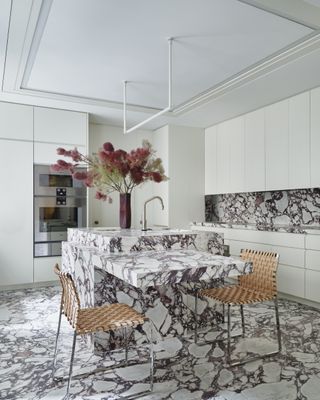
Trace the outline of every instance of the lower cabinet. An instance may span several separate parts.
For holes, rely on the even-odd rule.
[[[219,232],[224,235],[225,244],[229,246],[230,255],[234,257],[238,257],[242,249],[249,249],[265,251],[272,251],[279,254],[279,264],[277,278],[278,288],[279,292],[317,302],[320,302],[320,235],[299,234],[280,232],[274,232],[258,231],[246,229],[211,228],[207,227],[202,229]]]
[[[320,271],[306,270],[306,298],[309,300],[320,303]]]
[[[285,265],[279,264],[277,276],[278,286],[278,291],[284,293],[303,298],[305,297],[304,280],[305,282],[305,271],[303,268],[299,268]]]
[[[45,282],[58,280],[57,276],[54,272],[54,266],[56,263],[61,264],[61,257],[40,257],[34,259],[34,282]]]
[[[15,285],[29,283],[33,283],[33,142],[23,141],[0,140],[0,159],[1,181],[0,212],[0,286]]]

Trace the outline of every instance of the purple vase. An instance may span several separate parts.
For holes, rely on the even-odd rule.
[[[120,193],[120,227],[123,229],[129,229],[131,226],[131,194],[129,193]]]

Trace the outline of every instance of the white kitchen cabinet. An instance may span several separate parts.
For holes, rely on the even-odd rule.
[[[230,166],[229,189],[228,191],[232,193],[243,192],[245,185],[245,181],[244,174],[245,170],[244,147],[245,144],[244,139],[244,117],[239,117],[230,121],[229,144],[229,164]]]
[[[226,122],[222,123],[217,126],[217,193],[226,193],[230,192],[230,156],[230,128],[232,124],[231,120]]]
[[[306,299],[320,303],[320,289],[319,291],[320,285],[320,271],[318,271],[306,270],[306,291],[305,295]]]
[[[266,162],[266,190],[275,190],[288,189],[289,185],[289,120],[288,116],[289,110],[289,104],[288,99],[269,106],[265,108],[265,140]]]
[[[244,128],[243,117],[239,117],[222,123],[217,126],[216,152],[217,156],[217,188],[216,193],[229,193],[242,192],[244,189]]]
[[[59,146],[58,144],[46,143],[35,142],[34,145],[34,163],[37,164],[47,164],[49,165],[54,163],[60,158],[65,160],[68,161],[68,159],[62,156],[58,156],[57,153],[57,149]],[[78,149],[81,153],[86,154],[87,150],[85,146],[77,146]],[[75,146],[71,146],[72,148]]]
[[[310,145],[311,153],[310,161],[311,171],[311,187],[320,187],[320,159],[319,155],[320,143],[320,87],[311,91],[311,114],[310,112],[311,118],[311,147]]]
[[[205,130],[205,194],[212,194],[217,193],[217,175],[218,177],[217,170],[217,126],[213,126]]]
[[[88,121],[88,117],[86,113],[47,108],[35,107],[34,110],[34,140],[40,142],[76,145],[86,146],[87,142]]]
[[[42,257],[38,258],[34,258],[34,282],[42,282],[57,281],[58,279],[57,275],[54,272],[54,266],[57,262],[60,266],[61,264],[61,257]]]
[[[1,193],[0,204],[0,286],[29,283],[33,282],[33,146],[32,142],[21,142],[6,140],[0,140],[0,168],[2,172],[1,183],[3,189]]]
[[[315,270],[320,272],[320,251],[310,250],[306,250],[306,268],[309,269]]]
[[[33,141],[33,107],[24,105],[2,102],[0,102],[0,138],[13,139],[28,140]]]
[[[304,269],[294,267],[280,264],[279,263],[277,275],[278,291],[295,296],[303,298],[305,297],[304,283],[305,281],[305,273]]]
[[[305,245],[306,249],[316,250],[320,250],[320,235],[315,235],[309,234],[307,235],[306,236],[306,241]]]
[[[289,99],[289,188],[292,189],[310,188],[310,92],[306,92]]]
[[[245,156],[245,192],[260,191],[264,191],[266,186],[265,181],[265,110],[261,109],[256,111],[246,114],[244,118],[245,148],[244,154]]]

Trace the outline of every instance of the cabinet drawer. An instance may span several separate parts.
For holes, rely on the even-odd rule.
[[[278,287],[278,291],[299,297],[304,297],[305,293],[304,292],[304,284],[305,276],[304,278],[305,270],[303,269],[279,264],[277,276]]]
[[[306,237],[306,249],[320,250],[320,235],[311,235],[307,234]]]
[[[286,247],[272,246],[272,251],[278,253],[280,257],[279,260],[281,264],[298,267],[300,268],[304,268],[305,264],[304,257],[305,259],[305,252],[303,249],[299,249]]]
[[[57,262],[60,266],[61,264],[61,257],[43,257],[39,258],[35,258],[34,261],[34,282],[58,281],[58,276],[54,273],[54,266]]]
[[[241,252],[242,249],[249,249],[261,251],[272,251],[272,246],[258,243],[254,243],[238,241],[229,240],[230,252],[231,256],[239,256]]]
[[[306,270],[306,299],[317,302],[320,302],[320,271],[316,271]]]
[[[320,271],[320,251],[310,250],[306,250],[306,268],[309,269]]]
[[[252,243],[262,243],[268,245],[281,246],[304,249],[304,234],[296,234],[277,232],[269,232],[261,231],[247,230],[229,229],[229,231],[226,235],[229,239],[233,240],[246,241]]]

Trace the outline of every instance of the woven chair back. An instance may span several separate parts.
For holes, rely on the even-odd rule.
[[[72,327],[75,329],[80,308],[80,302],[78,294],[73,280],[70,274],[62,272],[57,263],[54,268],[54,272],[58,275],[61,283],[62,289],[62,306],[63,312],[67,318]]]
[[[245,288],[261,292],[271,294],[276,297],[277,293],[277,284],[276,277],[279,258],[278,254],[271,252],[267,252],[244,249],[242,250],[240,255],[242,260],[247,261],[251,261],[253,264],[253,271],[251,274],[245,275],[239,277],[239,285]]]

